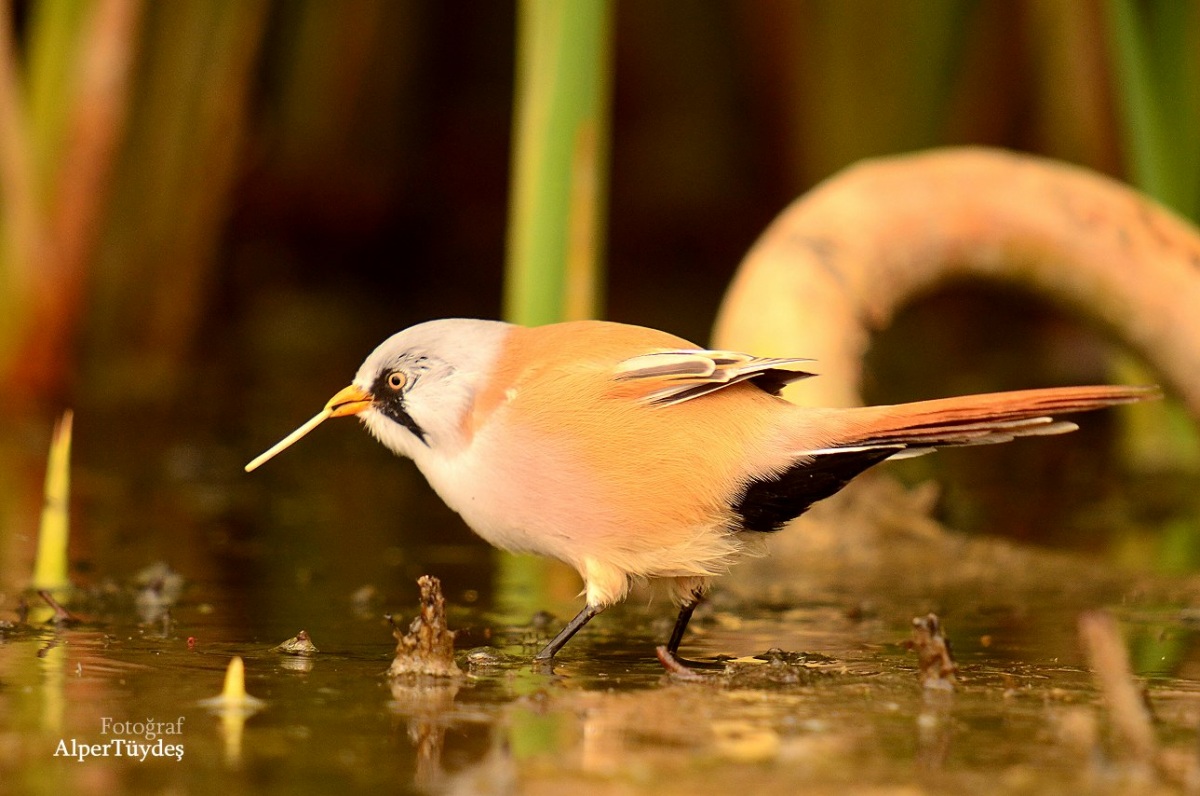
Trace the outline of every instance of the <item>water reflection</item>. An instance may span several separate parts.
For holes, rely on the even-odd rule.
[[[925,688],[922,697],[921,709],[916,718],[917,748],[917,763],[921,768],[929,770],[938,770],[943,768],[949,757],[954,730],[953,708],[954,704],[954,694],[950,690]]]
[[[391,700],[387,706],[389,710],[406,720],[407,736],[415,748],[416,768],[414,783],[420,788],[429,789],[441,783],[444,778],[442,759],[447,724],[454,712],[454,702],[460,687],[456,680],[419,675],[410,675],[390,679]]]

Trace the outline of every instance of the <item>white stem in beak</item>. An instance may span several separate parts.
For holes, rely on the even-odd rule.
[[[264,452],[245,465],[244,470],[249,473],[254,470],[283,450],[290,446],[322,422],[333,415],[332,410],[327,407],[319,413]]]

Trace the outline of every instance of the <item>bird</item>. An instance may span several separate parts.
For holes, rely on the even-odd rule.
[[[573,321],[528,327],[495,320],[452,318],[422,322],[390,336],[365,359],[349,386],[336,393],[319,413],[245,466],[251,472],[329,418],[353,416],[386,448],[412,460],[438,495],[483,539],[502,550],[539,554],[566,562],[582,577],[584,604],[576,616],[536,654],[535,661],[548,662],[594,617],[625,598],[636,581],[664,583],[679,612],[665,651],[675,657],[692,615],[715,579],[769,536],[873,466],[945,447],[972,446],[1070,432],[1078,427],[1057,417],[1157,397],[1155,386],[1072,386],[989,393],[880,406],[829,408],[804,407],[779,396],[785,385],[813,376],[808,359],[763,357],[702,347],[664,331],[609,321]]]

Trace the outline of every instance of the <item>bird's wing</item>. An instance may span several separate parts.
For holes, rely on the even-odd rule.
[[[622,381],[645,381],[650,388],[640,400],[655,405],[664,406],[686,401],[743,381],[750,381],[768,393],[778,395],[784,386],[791,382],[816,375],[799,369],[800,364],[811,360],[756,357],[737,352],[708,350],[663,350],[623,360],[615,368],[615,379]]]

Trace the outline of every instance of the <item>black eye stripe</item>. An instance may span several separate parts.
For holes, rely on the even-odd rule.
[[[388,370],[379,373],[372,384],[371,391],[378,399],[385,399],[389,396],[398,394],[398,390],[391,385],[390,381],[393,375],[399,373],[398,371]]]
[[[398,398],[383,404],[379,407],[382,414],[407,429],[428,447],[429,444],[425,430],[418,424],[406,410],[402,400]]]
[[[373,382],[371,392],[375,397],[374,406],[386,417],[404,427],[428,446],[429,442],[425,431],[410,415],[405,404],[405,388],[410,387],[414,380],[403,371],[393,369],[380,372]],[[390,382],[393,376],[397,376],[403,381],[399,388],[392,386]]]

